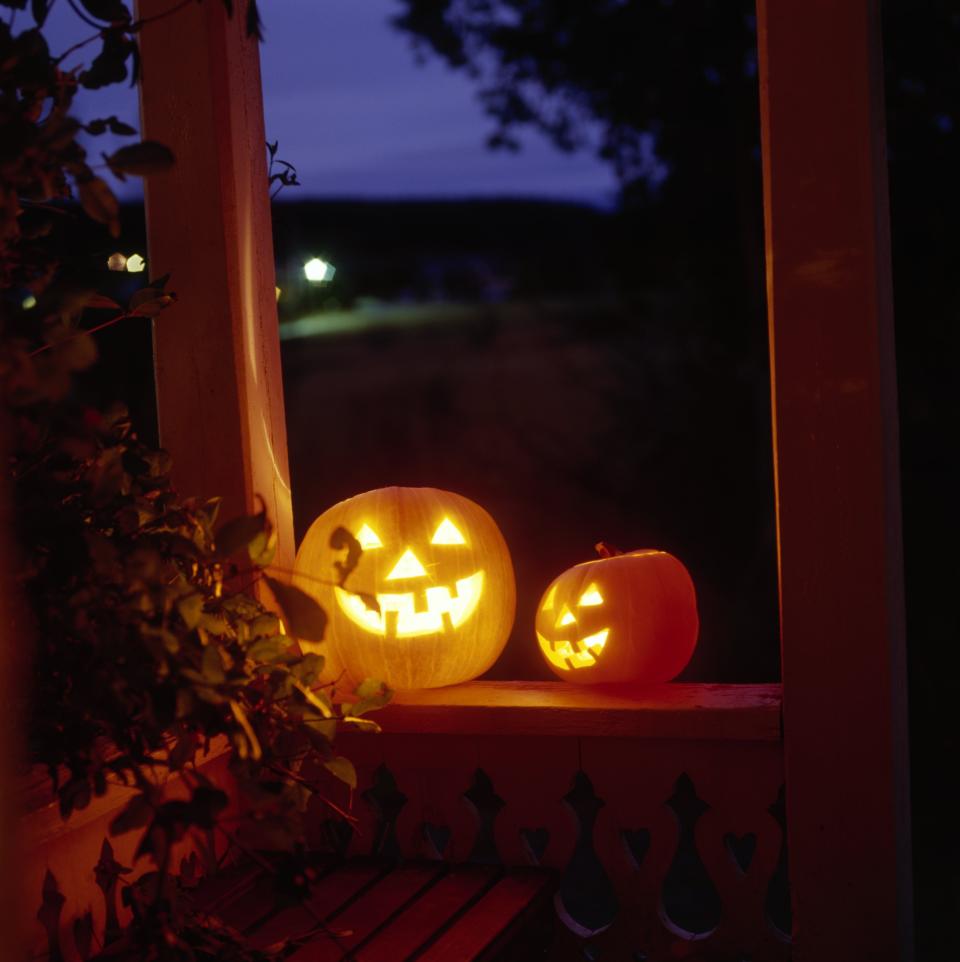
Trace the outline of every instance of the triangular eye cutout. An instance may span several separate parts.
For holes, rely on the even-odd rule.
[[[431,544],[436,545],[462,545],[466,543],[464,538],[461,533],[449,519],[445,518],[438,527],[431,540]]]
[[[411,549],[408,549],[401,557],[392,570],[387,576],[386,580],[393,580],[422,577],[426,575],[426,571]]]
[[[576,618],[567,606],[565,605],[562,610],[560,615],[556,623],[557,627],[563,627],[570,624],[576,623]]]
[[[578,602],[578,606],[597,606],[602,605],[604,600],[595,583],[591,583],[585,592],[581,596]]]
[[[364,524],[355,537],[364,551],[370,550],[383,547],[382,543],[376,533],[372,530],[368,524]]]
[[[553,609],[558,586],[555,583],[551,588],[542,606],[542,611],[548,611]]]

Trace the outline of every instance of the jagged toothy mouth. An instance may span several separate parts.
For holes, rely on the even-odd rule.
[[[552,643],[537,631],[538,641],[545,656],[553,665],[563,670],[591,667],[596,664],[598,657],[606,642],[610,629],[604,629],[581,639],[576,643],[566,640]],[[574,644],[579,645],[579,650],[575,649]]]
[[[425,599],[425,610],[416,610],[417,598],[415,592],[397,593],[377,593],[376,598],[380,608],[379,612],[369,607],[359,595],[338,587],[334,589],[338,604],[346,616],[354,623],[372,633],[388,637],[413,637],[449,631],[462,625],[476,610],[483,588],[484,572],[478,571],[472,575],[456,581],[454,588],[440,586],[427,588],[422,594]]]

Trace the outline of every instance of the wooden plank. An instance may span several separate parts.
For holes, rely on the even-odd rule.
[[[450,925],[497,881],[499,870],[494,866],[456,866],[436,884],[426,891],[420,898],[380,931],[356,954],[356,962],[399,962],[410,957],[427,942],[430,937]]]
[[[190,893],[191,906],[198,911],[209,914],[237,916],[231,912],[231,907],[244,895],[263,883],[264,869],[259,865],[252,862],[225,869],[210,877],[204,879],[196,891]]]
[[[306,902],[284,907],[277,911],[272,909],[276,897],[270,899],[271,913],[256,926],[245,925],[242,913],[230,912],[234,925],[244,930],[249,936],[254,948],[262,949],[285,939],[298,939],[318,929],[318,920],[326,921],[332,918],[363,891],[373,886],[390,871],[390,866],[369,860],[355,860],[335,867],[311,886],[310,895]],[[321,933],[316,938],[325,938]]]
[[[223,3],[190,4],[146,26],[140,35],[142,58],[141,108],[143,136],[169,145],[178,160],[173,170],[145,180],[145,197],[148,231],[148,269],[152,278],[170,272],[169,287],[180,299],[154,325],[155,362],[161,443],[174,454],[173,483],[184,495],[223,496],[222,520],[257,508],[261,497],[279,532],[278,568],[290,569],[294,550],[276,306],[274,268],[257,41],[246,38],[242,11],[228,21]],[[152,17],[170,10],[169,0],[139,0],[139,16]]]
[[[485,734],[626,737],[674,739],[750,740],[777,741],[780,737],[780,685],[721,685],[665,684],[631,692],[591,686],[578,687],[558,682],[481,682],[414,692],[398,692],[391,704],[377,714],[378,721],[391,733]]]
[[[912,925],[904,621],[896,395],[879,12],[876,0],[759,0],[758,14],[768,293],[776,468],[787,801],[797,960],[912,958]]]
[[[385,876],[356,899],[328,917],[329,928],[335,939],[320,933],[291,956],[291,962],[335,962],[352,953],[394,916],[416,901],[424,890],[438,880],[445,870],[444,864],[414,864],[398,868]]]
[[[516,923],[530,912],[535,905],[543,900],[553,888],[554,880],[548,873],[532,871],[515,871],[505,876],[421,954],[415,956],[418,962],[467,962],[481,957],[508,939]]]

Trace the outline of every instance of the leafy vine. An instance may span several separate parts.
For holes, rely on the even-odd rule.
[[[136,791],[111,823],[110,834],[139,833],[135,856],[154,865],[136,884],[133,927],[124,935],[113,929],[111,958],[203,959],[260,957],[208,920],[182,912],[172,861],[173,846],[189,832],[220,832],[248,851],[268,843],[294,849],[304,836],[301,818],[309,799],[317,798],[339,817],[350,819],[329,797],[330,778],[356,786],[354,766],[334,749],[338,728],[377,729],[366,713],[385,704],[391,693],[376,680],[364,681],[345,701],[318,681],[324,657],[302,653],[297,641],[323,641],[327,615],[310,596],[273,576],[276,535],[265,512],[218,523],[219,500],[181,497],[170,484],[170,456],[141,442],[124,406],[94,407],[75,390],[75,375],[96,363],[98,329],[133,318],[157,318],[175,299],[164,277],[148,281],[122,305],[99,291],[104,269],[76,245],[72,227],[83,213],[118,237],[121,209],[109,185],[89,161],[80,134],[133,136],[134,129],[114,116],[81,123],[69,113],[78,86],[93,89],[138,77],[137,37],[155,17],[136,20],[123,0],[65,0],[80,19],[97,32],[60,55],[52,54],[42,31],[54,0],[30,0],[31,25],[17,32],[14,14],[27,8],[27,0],[0,0],[12,15],[0,28],[0,411],[20,559],[19,584],[32,612],[33,666],[23,708],[30,761],[46,767],[64,819],[119,783]],[[147,176],[176,163],[167,147],[148,140],[103,156],[103,166],[116,177]],[[220,819],[231,800],[203,771],[203,759],[215,744],[231,745],[230,767],[243,796],[246,823],[228,828]],[[348,532],[338,530],[332,550],[344,551],[343,580],[355,565],[361,549]],[[260,578],[268,584],[282,612],[269,611],[250,588]],[[247,33],[260,36],[260,16],[255,0],[246,0]],[[88,64],[65,70],[65,58],[92,48],[101,45]],[[278,187],[296,184],[294,168],[279,160]],[[185,3],[175,3],[161,16],[173,16]]]

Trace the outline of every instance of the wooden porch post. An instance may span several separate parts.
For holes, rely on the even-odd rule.
[[[229,20],[220,1],[188,5],[144,27],[141,36],[142,61],[141,106],[143,136],[169,145],[178,159],[173,171],[146,179],[149,270],[152,277],[171,272],[168,286],[180,299],[155,321],[154,342],[161,442],[174,456],[174,480],[183,495],[224,496],[221,520],[254,509],[261,495],[279,532],[278,568],[292,568],[293,539],[276,306],[274,268],[257,40],[246,37],[242,14]],[[139,16],[153,17],[171,8],[168,0],[139,0]]]
[[[758,0],[758,15],[769,319],[772,373],[779,547],[786,782],[796,953],[798,960],[889,960],[913,957],[904,619],[896,384],[879,14],[876,0]]]

